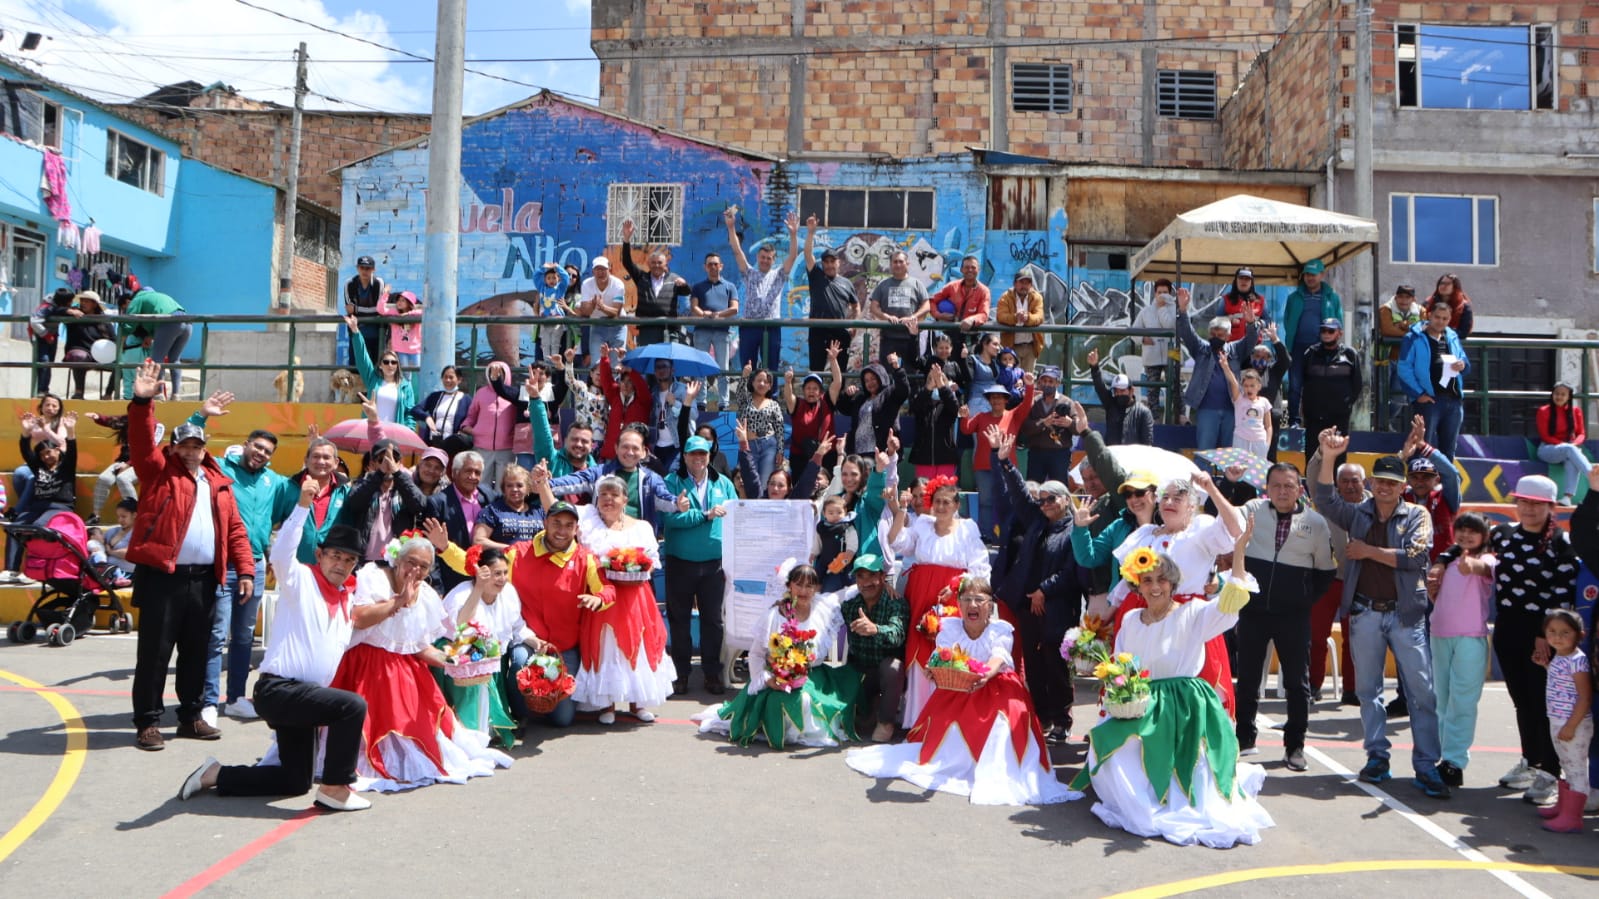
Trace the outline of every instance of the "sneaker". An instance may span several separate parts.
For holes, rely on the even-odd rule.
[[[1499,779],[1499,785],[1505,789],[1516,790],[1526,790],[1532,786],[1534,779],[1534,775],[1525,758],[1521,758],[1513,768]]]
[[[247,698],[241,698],[227,703],[226,711],[232,717],[243,720],[257,719],[259,715],[255,709],[251,700]]]
[[[1430,798],[1439,799],[1449,799],[1452,795],[1450,789],[1444,782],[1436,770],[1418,772],[1412,782],[1421,791]]]
[[[204,740],[209,741],[221,739],[222,732],[216,727],[208,724],[203,720],[180,723],[175,734],[179,738]]]
[[[1343,692],[1340,701],[1340,706],[1351,707],[1359,707],[1361,704],[1356,693],[1352,692]]]
[[[1239,756],[1241,757],[1257,755],[1259,751],[1254,741],[1244,742],[1241,741],[1239,745]]]
[[[1570,506],[1574,505],[1574,496],[1571,494],[1561,494],[1559,501],[1559,505],[1564,506]]]
[[[1403,698],[1396,698],[1388,703],[1386,707],[1386,716],[1389,719],[1402,718],[1408,717],[1408,706],[1407,701]]]
[[[1391,779],[1389,760],[1371,756],[1359,773],[1359,779],[1368,783],[1379,784]]]
[[[10,585],[16,583],[17,573],[9,570],[0,571],[0,585]]]
[[[1445,784],[1453,788],[1463,787],[1463,769],[1451,762],[1441,761],[1437,767],[1438,774]]]
[[[1308,770],[1308,764],[1302,748],[1295,747],[1287,750],[1284,759],[1284,765],[1288,770],[1296,772],[1303,772]]]
[[[876,743],[888,743],[892,741],[895,732],[895,728],[893,724],[889,722],[883,722],[876,725],[871,735],[871,740]],[[1599,795],[1598,791],[1593,795]]]
[[[208,705],[201,709],[200,720],[213,728],[217,727],[218,717],[218,710],[216,706],[212,705]]]
[[[164,749],[165,741],[158,726],[152,725],[139,730],[136,736],[136,747],[145,751],[158,751]]]
[[[1554,801],[1558,786],[1558,779],[1550,773],[1540,770],[1535,770],[1533,774],[1533,780],[1524,793],[1522,797],[1524,801],[1541,806],[1546,805]]]

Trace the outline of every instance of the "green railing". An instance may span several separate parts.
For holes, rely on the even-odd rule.
[[[1471,367],[1462,399],[1476,406],[1475,430],[1467,423],[1467,432],[1485,435],[1515,435],[1504,420],[1496,423],[1494,411],[1501,403],[1519,401],[1533,409],[1547,402],[1556,376],[1548,384],[1536,389],[1494,388],[1495,380],[1526,381],[1510,372],[1501,372],[1501,367],[1516,365],[1499,359],[1499,351],[1525,349],[1552,352],[1570,351],[1579,353],[1578,376],[1573,385],[1575,403],[1586,403],[1599,396],[1590,362],[1598,357],[1592,355],[1599,347],[1599,340],[1496,337],[1464,341],[1464,347]],[[1392,403],[1405,399],[1393,383],[1393,365],[1384,358],[1374,369],[1373,385],[1375,429],[1386,429],[1392,424],[1387,413]],[[1402,338],[1375,339],[1372,345],[1382,357],[1402,343]]]

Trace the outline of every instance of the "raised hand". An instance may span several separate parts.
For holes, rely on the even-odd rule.
[[[349,314],[344,317],[344,321],[348,329],[353,332],[359,332],[359,322],[357,318],[354,314]]]
[[[1000,459],[1012,459],[1014,462],[1014,452],[1017,436],[1008,432],[1003,432],[999,440],[993,443]]]
[[[791,210],[785,215],[784,220],[787,229],[791,232],[796,232],[799,226],[800,222],[797,212]]]
[[[1196,472],[1190,476],[1190,480],[1194,487],[1208,494],[1212,493],[1217,489],[1215,483],[1208,473],[1202,470]]]
[[[1235,483],[1242,479],[1248,470],[1244,465],[1235,463],[1226,467],[1223,472],[1224,476],[1227,481]]]
[[[689,404],[693,404],[701,391],[704,383],[699,379],[694,378],[686,380],[685,387],[685,403]]]
[[[75,411],[68,411],[63,415],[61,420],[64,427],[70,431],[75,429],[78,421],[78,413]]]
[[[1078,502],[1074,500],[1072,504],[1073,520],[1075,527],[1087,527],[1098,519],[1099,515],[1092,513],[1092,503],[1088,501]]]
[[[731,206],[724,210],[723,217],[724,221],[730,228],[734,223],[737,216],[737,211],[735,207]]]
[[[621,225],[621,235],[624,242],[631,242],[635,228],[634,222],[630,219],[625,219]]]
[[[378,408],[375,399],[364,393],[359,393],[358,396],[361,402],[361,406],[363,417],[370,421],[378,421],[379,417]]]
[[[818,218],[813,214],[806,217],[805,224],[808,229],[814,230],[818,225]]]
[[[889,456],[898,456],[901,447],[901,443],[896,432],[891,430],[885,443],[885,448]]]
[[[969,406],[963,402],[958,410],[958,418],[963,420],[970,418]]]
[[[301,508],[310,508],[316,496],[320,490],[320,486],[313,478],[307,477],[301,483],[299,496],[297,505]]]
[[[162,371],[161,365],[152,359],[146,359],[137,367],[132,388],[134,397],[142,399],[150,399],[155,397],[160,391],[163,382],[161,377]]]
[[[235,395],[231,392],[219,390],[210,395],[202,404],[201,413],[207,417],[216,417],[228,414],[228,406],[235,400]]]
[[[1339,434],[1336,428],[1329,428],[1324,430],[1318,436],[1318,440],[1324,459],[1329,462],[1334,458],[1342,454],[1349,444],[1349,438]]]
[[[1087,357],[1087,361],[1090,367],[1099,365],[1099,353],[1097,347],[1089,350]]]
[[[448,528],[437,518],[429,517],[423,521],[421,529],[424,535],[432,544],[437,552],[444,552],[449,546]]]
[[[736,420],[734,429],[736,440],[741,452],[747,452],[749,448],[748,432],[745,423],[741,420]]]
[[[689,511],[691,504],[687,492],[685,491],[679,495],[677,502],[677,509],[680,513]]]
[[[836,360],[842,351],[842,347],[840,341],[830,341],[826,349],[826,353],[830,361]],[[814,222],[814,215],[812,218]]]
[[[1178,312],[1183,313],[1187,313],[1191,302],[1191,292],[1186,288],[1179,288],[1176,292],[1176,307]]]
[[[886,362],[890,368],[898,368],[900,365],[900,356],[896,353],[890,353],[886,358]],[[914,321],[909,325],[914,333]]]
[[[984,430],[983,434],[990,446],[997,448],[1004,435],[1004,431],[996,424],[990,424]]]

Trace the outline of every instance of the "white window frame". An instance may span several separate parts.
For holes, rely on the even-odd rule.
[[[819,221],[819,227],[832,227],[858,229],[864,231],[911,231],[920,232],[937,230],[937,191],[931,188],[894,186],[876,187],[845,185],[828,186],[818,185],[800,185],[798,189],[800,196],[796,198],[803,209],[803,193],[822,191],[826,197],[823,207],[824,212]],[[832,194],[835,191],[866,194],[866,206],[862,225],[836,224],[830,220],[830,207]],[[899,227],[881,227],[871,225],[872,194],[899,193],[903,195]],[[908,219],[908,204],[912,194],[926,194],[930,198],[932,219],[927,228],[912,228]]]
[[[1405,259],[1393,258],[1397,245],[1390,242],[1390,263],[1404,265],[1441,265],[1466,268],[1497,268],[1503,252],[1502,239],[1502,219],[1499,196],[1479,194],[1450,194],[1419,192],[1390,192],[1389,197],[1389,235],[1395,234],[1393,203],[1396,198],[1406,199],[1406,213],[1408,220],[1406,231],[1408,242]],[[1472,217],[1471,233],[1472,237],[1472,263],[1422,261],[1416,258],[1416,235],[1414,201],[1417,197],[1448,199],[1465,199],[1471,201]],[[1479,212],[1479,203],[1484,200],[1491,201],[1494,209],[1494,243],[1495,257],[1492,263],[1481,263]]]
[[[681,246],[683,242],[684,186],[680,183],[612,183],[608,189],[606,224],[608,245],[622,242],[622,223],[630,219],[635,223],[634,243],[641,245]]]
[[[137,140],[114,129],[107,129],[106,165],[110,170],[106,172],[107,176],[116,182],[164,197],[164,183],[166,152],[146,142]],[[120,145],[125,142],[146,148],[148,155],[143,179],[141,184],[130,184],[122,180],[115,172],[114,161],[120,154]]]

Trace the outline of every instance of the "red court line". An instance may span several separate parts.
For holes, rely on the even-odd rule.
[[[225,857],[202,872],[164,895],[166,899],[182,899],[193,896],[300,829],[320,815],[314,807],[305,810],[279,825],[271,831]]]

